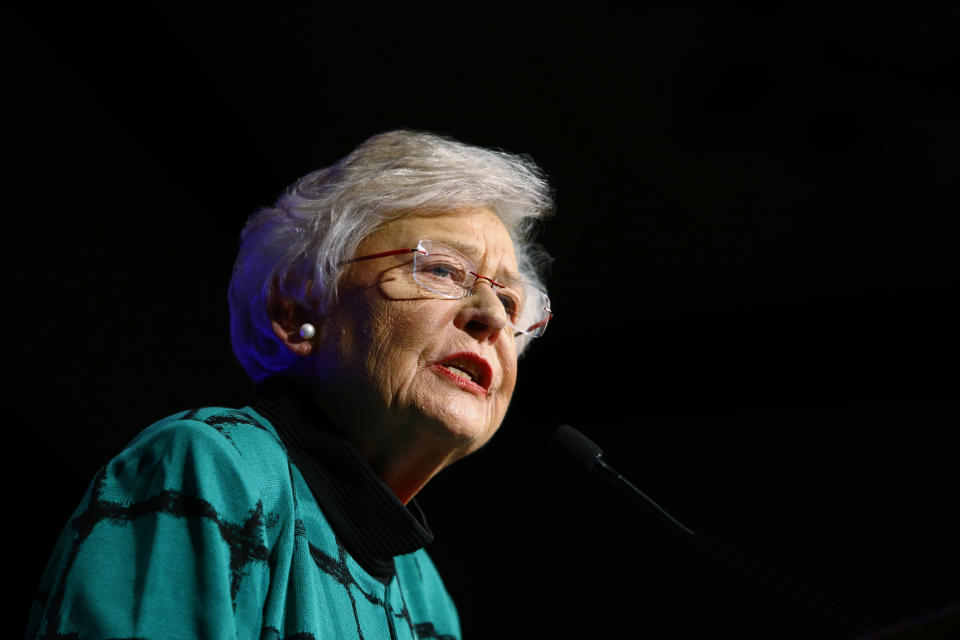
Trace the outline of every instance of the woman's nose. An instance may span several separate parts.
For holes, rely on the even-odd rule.
[[[495,341],[503,333],[503,329],[509,324],[505,308],[496,293],[496,286],[487,279],[478,278],[463,301],[454,321],[455,326],[466,332],[479,341]]]

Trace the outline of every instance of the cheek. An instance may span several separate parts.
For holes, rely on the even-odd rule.
[[[424,302],[406,301],[395,301],[390,304],[377,306],[371,310],[370,335],[370,346],[365,364],[366,369],[370,375],[382,381],[394,391],[408,384],[424,362],[420,362],[428,346],[436,342],[442,331],[442,323],[430,309],[424,309]]]
[[[436,339],[442,329],[442,323],[437,320],[436,313],[430,313],[431,309],[425,309],[425,303],[417,301],[398,301],[383,305],[379,305],[372,310],[372,319],[371,324],[373,337],[384,353],[395,352],[409,352],[422,350],[424,346]]]
[[[512,337],[504,337],[511,342],[505,345],[500,352],[501,364],[503,371],[503,391],[508,401],[511,397],[516,383],[518,368],[517,352]]]
[[[500,384],[496,391],[496,395],[493,405],[493,412],[491,416],[495,429],[499,428],[500,424],[504,418],[511,400],[515,387],[517,375],[517,364],[516,353],[512,345],[506,346],[499,351],[499,362],[501,369],[501,379]]]
[[[442,383],[436,384],[432,378],[428,378],[427,384],[416,385],[411,400],[411,405],[449,428],[453,428],[457,425],[476,425],[485,422],[485,418],[478,412],[477,407],[471,404],[457,401],[459,392],[446,393]],[[465,432],[469,434],[470,428],[468,427]]]

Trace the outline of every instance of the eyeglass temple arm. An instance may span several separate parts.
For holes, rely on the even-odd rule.
[[[419,253],[426,254],[426,252],[419,248],[409,248],[407,249],[402,249],[392,250],[345,260],[345,261],[340,264],[345,264],[373,259],[395,255],[398,255],[408,253]]]
[[[551,320],[553,319],[554,315],[549,308],[544,308],[548,313],[547,318],[528,327],[526,331],[528,332],[536,329],[547,324]],[[525,333],[521,331],[516,331],[514,335],[516,337]]]

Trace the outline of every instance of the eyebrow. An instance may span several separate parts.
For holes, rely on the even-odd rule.
[[[441,243],[446,244],[456,249],[471,259],[475,256],[481,253],[479,246],[475,244],[463,242],[453,239],[446,239],[436,241]],[[499,279],[508,280],[518,284],[524,282],[519,273],[509,269],[502,268],[495,276]]]

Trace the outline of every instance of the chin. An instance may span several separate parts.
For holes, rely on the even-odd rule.
[[[498,429],[506,412],[501,409],[502,399],[495,397],[482,397],[451,384],[445,377],[430,371],[423,384],[419,385],[411,399],[412,408],[422,417],[426,419],[424,427],[434,441],[449,449],[451,453],[456,452],[456,457],[461,457],[480,448],[489,441]]]
[[[453,402],[434,407],[424,413],[433,417],[432,421],[439,435],[450,440],[451,446],[469,453],[483,446],[495,433],[499,424],[499,420],[495,425],[491,423],[491,416],[485,411],[479,411],[477,406],[463,406]]]

